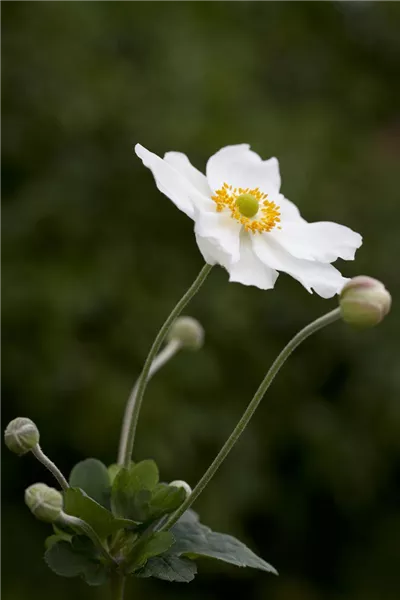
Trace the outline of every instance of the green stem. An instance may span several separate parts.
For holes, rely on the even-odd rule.
[[[124,576],[117,573],[113,573],[111,578],[112,596],[112,600],[123,600],[124,596],[125,580]]]
[[[177,304],[168,317],[159,331],[151,348],[144,365],[142,372],[138,381],[137,393],[132,415],[129,432],[129,441],[123,457],[123,465],[128,469],[131,459],[131,448],[133,448],[138,419],[151,366],[170,328],[175,320],[197,292],[212,269],[212,265],[205,264],[194,282]]]
[[[58,482],[63,490],[66,491],[69,487],[68,483],[64,476],[58,468],[43,452],[39,444],[35,444],[37,445],[31,450],[34,456],[51,472]]]
[[[139,383],[139,379],[135,384],[132,390],[126,405],[122,426],[119,445],[118,460],[118,464],[123,465],[125,456],[131,456],[133,448],[133,434],[131,425],[137,398]],[[181,343],[177,340],[171,340],[159,354],[157,355],[152,363],[148,374],[147,383],[155,373],[178,352],[181,347]]]
[[[84,520],[74,516],[66,514],[64,511],[61,511],[58,520],[63,524],[73,528],[81,531],[88,537],[89,537],[102,554],[107,561],[108,562],[115,563],[115,561],[103,544],[103,543],[97,534],[91,526]]]
[[[339,307],[316,320],[300,331],[286,346],[278,356],[270,368],[251,401],[232,433],[210,466],[196,485],[191,494],[160,528],[159,531],[169,530],[176,523],[181,516],[195,501],[210,481],[242,434],[267,390],[280,369],[294,350],[308,337],[322,328],[340,319],[341,313]]]

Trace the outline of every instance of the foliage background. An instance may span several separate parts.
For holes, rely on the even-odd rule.
[[[285,194],[299,205],[307,219],[340,221],[365,235],[356,262],[341,265],[347,276],[366,273],[383,280],[396,298],[399,291],[398,264],[398,98],[399,5],[387,2],[7,2],[3,8],[3,422],[24,414],[39,423],[44,448],[66,474],[77,460],[93,455],[108,463],[114,462],[123,405],[157,329],[202,265],[189,220],[156,190],[150,174],[131,151],[137,140],[159,154],[171,149],[186,152],[199,169],[220,146],[247,141],[263,156],[279,156]],[[280,577],[204,563],[191,586],[141,580],[132,584],[127,597],[219,599],[233,592],[253,600],[397,600],[400,594],[399,541],[400,414],[398,357],[399,315],[395,307],[389,319],[377,329],[357,334],[339,323],[310,340],[290,359],[237,448],[196,505],[205,524],[240,537],[279,569]],[[308,294],[299,284],[282,275],[273,293],[228,283],[224,270],[216,269],[189,309],[206,327],[207,342],[202,352],[178,356],[150,385],[138,432],[136,458],[155,457],[165,480],[183,478],[194,484],[224,441],[277,352],[300,327],[336,304]],[[108,598],[106,591],[88,588],[78,580],[61,580],[48,571],[40,556],[47,526],[32,519],[23,502],[23,489],[35,480],[52,481],[32,457],[21,459],[3,452],[3,592],[8,600]]]

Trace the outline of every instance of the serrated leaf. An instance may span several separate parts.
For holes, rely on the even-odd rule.
[[[107,570],[97,559],[93,550],[93,556],[90,556],[87,551],[83,552],[78,551],[71,543],[64,541],[60,541],[53,544],[46,552],[44,557],[46,563],[53,572],[60,576],[69,577],[82,576],[89,585],[101,585],[107,580]]]
[[[168,553],[161,556],[154,557],[149,559],[144,567],[134,575],[145,578],[150,577],[158,578],[170,582],[189,582],[193,580],[197,572],[197,564],[187,558],[181,558]]]
[[[55,535],[48,536],[45,540],[45,548],[46,550],[50,548],[51,546],[60,541],[64,541],[64,540],[61,536],[54,534]]]
[[[169,530],[164,532],[155,532],[147,538],[143,538],[134,549],[130,556],[128,556],[129,567],[128,572],[132,572],[139,569],[144,566],[149,559],[164,553],[174,544],[174,536]]]
[[[152,520],[157,519],[164,515],[172,512],[178,508],[182,504],[186,497],[186,491],[180,487],[170,486],[166,484],[158,484],[152,493],[152,495],[148,505],[148,514],[147,518]]]
[[[75,488],[69,488],[64,495],[64,509],[67,514],[81,518],[89,524],[95,531],[102,540],[110,535],[123,528],[135,526],[135,522],[130,520],[117,518],[109,511],[84,493],[81,489]]]
[[[73,550],[80,554],[82,554],[90,558],[96,558],[96,559],[100,556],[100,552],[98,548],[94,545],[93,541],[84,535],[76,535],[71,538],[71,543]]]
[[[108,574],[104,566],[105,565],[92,563],[88,564],[83,575],[83,577],[87,584],[91,586],[96,586],[103,585],[107,580]]]
[[[157,485],[159,477],[158,469],[156,463],[151,460],[144,460],[142,462],[132,465],[128,469],[122,468],[116,476],[112,487],[111,504],[113,512],[117,516],[131,519],[142,522],[146,520],[146,516],[148,512],[148,506],[152,495],[152,491]]]
[[[58,542],[59,541],[66,541],[70,542],[73,536],[64,532],[60,531],[60,533],[58,533],[48,536],[45,540],[45,547],[46,549],[50,548],[53,544]]]
[[[108,509],[110,508],[110,504],[111,484],[109,474],[106,466],[100,461],[94,458],[90,458],[76,464],[72,470],[69,479],[69,483],[71,487],[81,488],[86,494],[98,503]]]
[[[176,540],[171,552],[176,556],[207,557],[217,559],[241,567],[250,567],[255,568],[276,574],[278,573],[271,565],[259,557],[241,542],[232,536],[225,534],[214,532],[209,528],[201,524],[193,511],[190,511],[190,514],[176,523],[171,530]]]

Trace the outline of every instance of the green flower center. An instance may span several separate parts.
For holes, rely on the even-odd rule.
[[[244,216],[248,218],[254,217],[257,213],[259,209],[259,202],[256,197],[248,193],[244,193],[246,194],[242,194],[236,198],[236,205],[240,213]]]

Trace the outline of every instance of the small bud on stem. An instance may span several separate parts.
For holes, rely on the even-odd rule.
[[[63,505],[63,501],[62,494],[57,490],[48,486],[43,483],[37,483],[32,485],[25,490],[25,502],[35,517],[41,520],[52,523],[58,519],[61,513]]]
[[[31,419],[18,417],[9,423],[5,431],[4,437],[5,443],[10,450],[20,456],[25,454],[33,449],[39,441],[40,437],[39,431],[35,424]]]
[[[360,328],[368,328],[379,324],[388,313],[391,306],[391,295],[380,281],[367,276],[357,276],[349,281],[344,287],[340,295],[340,306],[342,319],[346,322]]]
[[[177,340],[183,348],[191,350],[197,350],[201,348],[204,342],[204,330],[200,323],[195,318],[185,316],[181,317],[178,317],[171,327],[167,337],[168,341]]]
[[[39,444],[40,435],[38,429],[33,421],[28,418],[23,418],[19,417],[11,421],[6,428],[4,436],[5,443],[10,450],[20,456],[31,452],[56,478],[62,489],[66,490],[69,486],[67,481],[58,468],[43,452]]]

